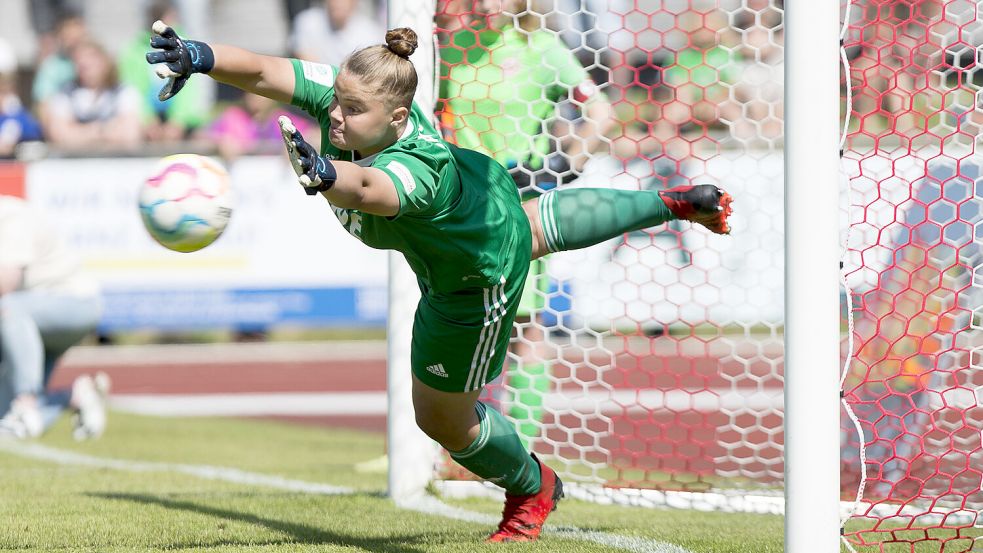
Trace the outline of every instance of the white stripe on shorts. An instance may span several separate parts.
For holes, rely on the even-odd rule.
[[[496,343],[501,329],[502,323],[501,319],[505,316],[507,309],[507,298],[504,292],[504,285],[506,281],[503,275],[500,280],[500,284],[483,290],[485,314],[483,321],[483,327],[473,356],[468,378],[465,387],[465,391],[471,391],[479,389],[484,385],[487,377],[487,369]]]

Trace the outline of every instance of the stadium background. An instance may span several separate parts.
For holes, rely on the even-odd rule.
[[[725,479],[764,493],[775,492],[782,479],[781,387],[782,383],[782,4],[777,1],[712,2],[601,2],[623,27],[593,26],[609,35],[610,51],[585,43],[578,53],[615,69],[606,75],[622,125],[612,141],[613,155],[593,160],[581,180],[629,189],[705,179],[722,185],[738,197],[738,240],[709,237],[671,225],[657,234],[639,233],[551,263],[547,326],[560,325],[555,341],[568,347],[556,376],[574,398],[592,390],[587,373],[605,373],[600,386],[620,411],[615,435],[626,461],[610,483],[700,492]],[[64,152],[55,147],[25,147],[18,162],[0,164],[0,192],[22,195],[54,212],[105,288],[108,309],[101,332],[104,341],[119,343],[208,342],[198,346],[87,346],[71,352],[54,384],[68,383],[73,375],[99,367],[114,375],[114,409],[142,414],[263,416],[381,431],[384,424],[385,257],[360,246],[298,192],[282,155],[248,155],[229,164],[240,203],[226,237],[193,259],[161,250],[141,231],[135,207],[135,189],[159,155],[192,150],[215,153],[199,143],[164,146],[149,144],[133,152]],[[967,314],[978,307],[978,258],[979,200],[972,197],[978,169],[961,161],[979,133],[974,121],[975,65],[979,23],[973,2],[855,1],[845,42],[853,70],[843,84],[855,94],[845,152],[849,205],[845,217],[848,280],[858,300],[857,337],[862,342],[845,391],[866,423],[870,503],[847,533],[858,546],[882,542],[970,551],[979,510],[978,436],[979,353]],[[208,4],[208,29],[196,36],[278,55],[288,54],[288,2],[212,0]],[[120,48],[142,24],[138,3],[85,2],[85,23],[110,51]],[[26,98],[36,46],[26,1],[6,3],[0,32],[18,51],[22,93]],[[596,441],[575,447],[611,449],[610,429],[595,430],[570,403],[560,403],[548,424],[561,434],[580,424]],[[849,452],[858,445],[848,422],[844,422],[844,500],[851,500],[859,472]],[[933,225],[946,229],[954,252],[930,251]],[[922,515],[922,505],[938,497],[950,519]],[[877,503],[916,509],[893,518],[874,508]],[[953,132],[966,138],[959,153],[946,147]],[[309,236],[317,236],[331,247],[313,255]],[[939,407],[948,408],[936,427],[925,424]],[[927,135],[942,138],[940,149],[917,141]],[[377,17],[384,6],[362,3],[364,12]],[[218,106],[236,96],[219,87]],[[549,23],[563,29],[574,20],[555,17]],[[942,80],[918,82],[926,68]],[[704,49],[694,64],[682,53]],[[266,342],[214,344],[260,337]],[[940,361],[948,372],[928,378]]]

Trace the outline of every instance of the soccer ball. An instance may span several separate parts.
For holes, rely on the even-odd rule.
[[[139,209],[145,228],[156,241],[168,249],[184,253],[200,250],[213,242],[223,233],[231,216],[233,199],[228,172],[218,163],[203,156],[192,154],[179,154],[163,158],[156,166],[151,177],[144,182],[139,195]]]

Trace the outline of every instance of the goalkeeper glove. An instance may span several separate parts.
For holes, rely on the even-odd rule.
[[[337,172],[330,161],[317,153],[313,146],[306,142],[288,116],[280,116],[278,121],[291,165],[298,176],[298,180],[308,195],[314,195],[320,192],[324,192],[332,187],[337,177]]]
[[[196,73],[208,73],[214,66],[214,55],[211,48],[204,42],[181,39],[172,28],[158,20],[153,24],[150,45],[157,50],[146,53],[146,61],[151,64],[163,64],[157,67],[156,72],[159,77],[168,79],[158,94],[158,98],[162,101],[169,99],[179,92],[184,86],[191,74]]]

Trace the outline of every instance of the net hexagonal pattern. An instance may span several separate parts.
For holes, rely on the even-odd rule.
[[[779,499],[752,508],[779,513],[783,470],[782,390],[783,236],[783,12],[781,0],[643,1],[551,0],[524,2],[504,22],[474,11],[473,2],[441,0],[436,14],[441,56],[439,114],[447,139],[472,148],[477,143],[528,182],[525,199],[554,186],[656,190],[682,184],[715,183],[735,196],[734,234],[723,237],[678,221],[627,234],[583,250],[550,255],[535,281],[532,314],[517,322],[504,377],[490,387],[486,398],[516,420],[533,450],[558,471],[571,488],[603,499],[617,489],[630,489],[627,503],[733,508],[748,501],[747,490]],[[586,72],[573,79],[553,49],[565,48]],[[509,50],[508,40],[524,41],[537,53],[536,64]],[[523,144],[538,155],[517,155]],[[580,167],[576,153],[587,151],[586,162]],[[584,206],[584,223],[591,219],[591,206]]]
[[[983,336],[980,316],[983,303],[983,225],[983,164],[975,150],[981,133],[979,93],[983,78],[977,53],[983,41],[983,26],[977,2],[962,0],[868,0],[845,5],[846,31],[843,44],[848,65],[843,88],[850,100],[843,156],[846,178],[842,184],[844,269],[852,306],[852,349],[843,341],[847,360],[843,398],[857,415],[862,436],[844,416],[841,483],[844,499],[853,500],[866,468],[862,500],[845,524],[845,541],[857,551],[969,552],[979,550],[983,480]]]

